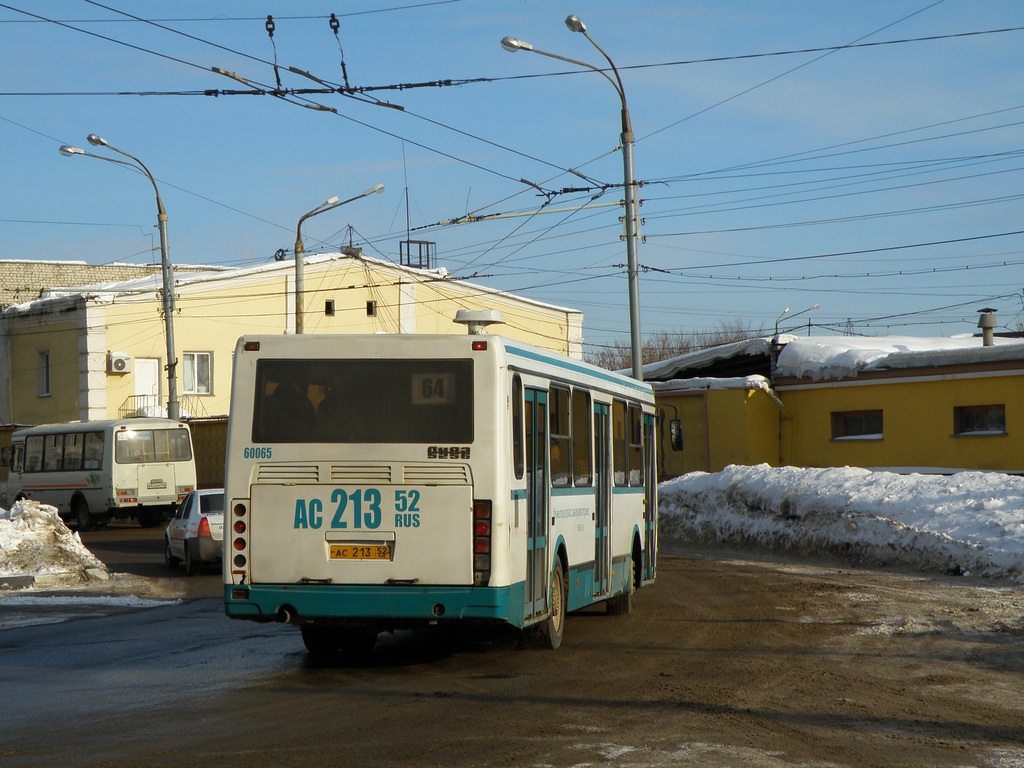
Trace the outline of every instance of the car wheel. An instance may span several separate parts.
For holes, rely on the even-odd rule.
[[[197,575],[200,571],[202,566],[201,562],[194,554],[193,548],[186,543],[184,552],[185,556],[185,571],[187,576],[192,576]]]
[[[176,567],[181,560],[173,555],[169,539],[165,537],[165,564],[169,567]]]

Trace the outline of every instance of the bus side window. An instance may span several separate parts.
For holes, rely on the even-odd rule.
[[[84,435],[81,433],[68,433],[65,438],[65,444],[63,468],[66,470],[80,470],[82,467],[84,442]]]
[[[14,443],[11,448],[12,457],[11,462],[11,471],[18,473],[22,472],[24,467],[24,455],[25,457],[24,443]]]
[[[613,479],[616,486],[625,486],[627,482],[627,444],[626,403],[615,399],[612,404]]]
[[[25,455],[25,472],[37,472],[42,470],[43,452],[43,435],[31,435],[26,438]]]
[[[89,432],[85,433],[84,448],[84,458],[83,469],[101,469],[103,466],[104,444],[104,434],[101,432]]]
[[[522,479],[524,475],[523,419],[523,390],[521,378],[518,374],[513,376],[512,387],[512,443],[514,475],[516,479]]]
[[[590,393],[582,389],[574,389],[572,395],[572,447],[574,478],[574,485],[579,486],[588,486],[592,484],[593,475],[591,446],[592,410]]]
[[[44,440],[43,469],[46,471],[58,471],[62,469],[63,463],[63,452],[64,434],[46,435]]]
[[[642,412],[639,406],[631,404],[628,407],[629,461],[629,486],[640,486],[644,485],[642,438]]]
[[[551,387],[550,394],[549,419],[550,423],[550,439],[551,485],[558,487],[570,485],[570,448],[571,438],[570,433],[571,425],[569,408],[570,404],[570,395],[569,390],[558,387]]]

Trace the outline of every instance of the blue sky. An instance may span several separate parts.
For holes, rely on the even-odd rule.
[[[7,76],[1,90],[0,257],[146,263],[158,259],[155,201],[147,180],[119,166],[57,153],[61,143],[84,147],[91,132],[144,160],[157,179],[168,212],[171,256],[174,263],[255,266],[293,249],[297,219],[332,194],[347,199],[380,182],[386,191],[308,220],[302,229],[307,254],[353,242],[369,255],[397,260],[402,239],[436,242],[437,262],[452,275],[584,311],[585,352],[629,337],[620,208],[619,98],[604,77],[533,53],[507,53],[498,42],[509,34],[558,55],[602,65],[600,53],[563,23],[574,12],[620,68],[636,136],[635,162],[644,219],[639,251],[642,333],[696,333],[726,324],[771,329],[787,307],[790,315],[821,305],[780,325],[812,332],[940,336],[973,332],[980,307],[998,308],[1000,325],[1013,329],[1024,320],[1024,28],[1024,4],[1013,0],[876,0],[598,2],[357,0],[253,5],[246,2],[111,2],[3,0],[0,4],[0,56]],[[349,84],[364,95],[200,95],[207,90],[248,90],[211,67],[232,71],[259,89],[323,87],[287,70],[293,66],[334,85],[343,85],[342,56]],[[467,224],[440,224],[467,214],[519,214]],[[454,85],[377,90],[382,86],[439,82]],[[267,12],[276,19],[273,39],[264,28]],[[340,21],[337,39],[327,21],[333,11]],[[402,111],[370,103],[373,98],[402,106]]]

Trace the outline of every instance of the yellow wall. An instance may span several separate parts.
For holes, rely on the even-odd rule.
[[[1024,471],[1024,416],[1020,394],[1024,381],[1020,376],[1002,375],[983,378],[946,378],[935,382],[909,378],[857,385],[841,384],[812,388],[780,388],[779,395],[794,418],[783,442],[784,463],[800,466],[916,467],[946,469],[982,469],[1006,471]],[[954,408],[959,406],[995,405],[1006,405],[1006,435],[954,436]],[[831,413],[837,411],[876,410],[883,411],[883,436],[881,440],[832,440],[831,435]]]
[[[311,257],[304,270],[304,333],[419,333],[466,334],[466,328],[453,322],[458,309],[498,309],[506,322],[490,331],[564,354],[581,356],[582,315],[467,283],[435,279],[430,275],[364,259]],[[106,373],[106,356],[113,352],[157,360],[161,404],[166,404],[167,388],[165,324],[157,294],[125,295],[89,302],[91,356],[79,351],[82,333],[73,321],[60,320],[60,315],[25,313],[9,319],[12,405],[9,420],[32,424],[84,418],[79,388],[87,366],[92,371],[91,418],[116,418],[137,389],[137,370],[121,375]],[[221,416],[229,412],[233,348],[240,335],[294,333],[294,264],[288,263],[278,267],[178,285],[174,326],[178,387],[183,416]],[[186,352],[212,352],[212,394],[186,394],[182,358]],[[54,370],[49,398],[37,397],[37,351],[44,345],[50,346]],[[376,302],[376,315],[368,316],[367,301]],[[326,301],[334,301],[334,315],[325,314]],[[34,327],[43,323],[45,333]]]
[[[746,465],[764,463],[779,464],[779,409],[767,393],[758,389],[718,389],[672,392],[655,390],[659,419],[659,474],[663,479],[677,476],[692,471],[719,471],[730,464]],[[669,437],[669,422],[677,417],[683,421],[684,446],[682,451],[672,451]]]
[[[659,473],[663,479],[696,470],[716,472],[730,464],[761,464],[821,467],[841,466],[942,471],[966,469],[1024,472],[1024,407],[1020,407],[1024,377],[1009,373],[991,376],[961,375],[930,379],[909,377],[881,380],[781,387],[776,391],[785,411],[761,390],[707,390],[672,392],[655,389],[659,415]],[[1006,409],[1006,435],[955,436],[954,407],[1003,404]],[[882,439],[832,440],[832,412],[879,410],[883,412]],[[668,437],[668,422],[676,417],[684,419],[684,451],[672,452]]]
[[[13,420],[24,425],[79,418],[79,367],[78,326],[76,321],[64,319],[59,315],[52,317],[44,315],[39,317],[21,321],[10,329],[10,377],[12,396],[12,411],[17,417]],[[39,396],[39,354],[44,351],[50,353],[50,396]],[[59,418],[49,418],[54,413],[60,414]]]

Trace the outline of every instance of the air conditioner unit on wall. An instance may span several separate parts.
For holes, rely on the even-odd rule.
[[[132,368],[132,358],[127,354],[111,352],[108,357],[108,365],[107,369],[108,373],[117,374],[125,374],[131,372]]]

